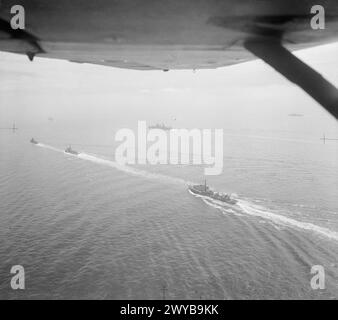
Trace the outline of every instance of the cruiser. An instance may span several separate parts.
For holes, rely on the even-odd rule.
[[[237,203],[237,201],[236,200],[231,198],[228,194],[224,194],[212,191],[212,190],[207,186],[206,181],[206,179],[204,185],[198,185],[188,186],[189,191],[194,194],[197,195],[205,196],[213,199],[233,205]]]
[[[159,129],[168,131],[172,129],[172,128],[165,125],[164,123],[160,124],[159,123],[154,125],[149,126],[149,129]]]
[[[38,143],[33,137],[30,141],[30,143],[34,144],[38,144]]]
[[[80,153],[72,149],[70,145],[69,148],[68,146],[65,150],[65,153],[67,153],[75,155],[79,155]]]

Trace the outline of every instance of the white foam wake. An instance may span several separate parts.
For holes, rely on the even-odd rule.
[[[338,233],[329,229],[311,223],[299,221],[292,218],[287,217],[283,215],[271,212],[264,208],[253,204],[247,201],[243,200],[238,200],[237,204],[242,210],[244,212],[249,215],[258,217],[269,220],[277,224],[287,226],[292,226],[301,229],[314,232],[321,235],[334,240],[338,241]]]
[[[152,173],[142,170],[126,165],[121,165],[114,161],[101,158],[95,155],[85,154],[87,153],[82,153],[78,155],[78,158],[102,165],[108,166],[123,172],[133,175],[143,177],[143,178],[169,181],[173,183],[182,184],[187,184],[188,182],[182,179],[155,173]]]
[[[131,166],[118,164],[117,162],[99,157],[100,156],[85,153],[81,153],[78,155],[66,154],[71,156],[98,164],[110,167],[123,172],[137,176],[149,179],[163,180],[167,182],[170,182],[178,184],[182,184],[186,185],[190,183],[186,180],[165,175],[156,173],[152,173],[132,167]],[[52,146],[40,143],[36,145],[53,151],[65,153],[64,150],[56,148]]]
[[[41,143],[38,143],[37,146],[48,149],[53,151],[60,152],[64,152],[64,150],[59,149],[52,146]]]
[[[284,226],[291,226],[300,229],[314,232],[321,235],[334,240],[338,241],[338,233],[329,229],[311,223],[299,221],[280,214],[274,213],[263,207],[254,204],[248,201],[240,199],[236,199],[238,203],[231,209],[225,207],[218,202],[212,199],[194,194],[188,190],[191,194],[202,199],[206,204],[214,208],[219,210],[223,213],[233,213],[238,216],[245,214],[262,218],[273,223],[274,227],[279,230],[281,229],[275,225]],[[236,212],[240,210],[241,214]]]

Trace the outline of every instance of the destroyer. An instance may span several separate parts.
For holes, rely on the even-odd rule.
[[[151,125],[150,124],[149,129],[158,129],[162,130],[169,131],[172,129],[171,127],[167,126],[163,123],[162,124],[158,123],[154,125]]]
[[[194,194],[208,197],[212,199],[234,205],[238,202],[234,199],[233,199],[227,194],[220,193],[212,191],[207,185],[205,179],[205,181],[204,185],[198,185],[188,186],[189,191]]]
[[[80,153],[72,149],[70,145],[69,148],[68,146],[65,150],[65,153],[67,153],[75,155],[79,155]]]
[[[33,137],[30,141],[30,143],[35,144],[37,145],[38,143]]]

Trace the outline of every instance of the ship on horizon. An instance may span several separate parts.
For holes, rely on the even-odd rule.
[[[190,185],[188,186],[188,190],[195,195],[198,195],[208,197],[215,200],[227,203],[233,205],[237,203],[237,200],[233,199],[227,194],[212,191],[207,185],[206,181],[205,179],[205,183],[202,185]]]
[[[158,123],[154,125],[151,125],[147,128],[152,129],[159,129],[168,131],[172,129],[171,127],[167,126],[163,123]]]

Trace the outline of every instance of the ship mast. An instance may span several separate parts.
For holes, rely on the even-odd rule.
[[[205,178],[205,193],[207,191],[207,187],[206,180]]]
[[[14,121],[12,128],[13,132],[16,132],[14,131],[19,129],[16,127],[16,126],[15,122]]]

